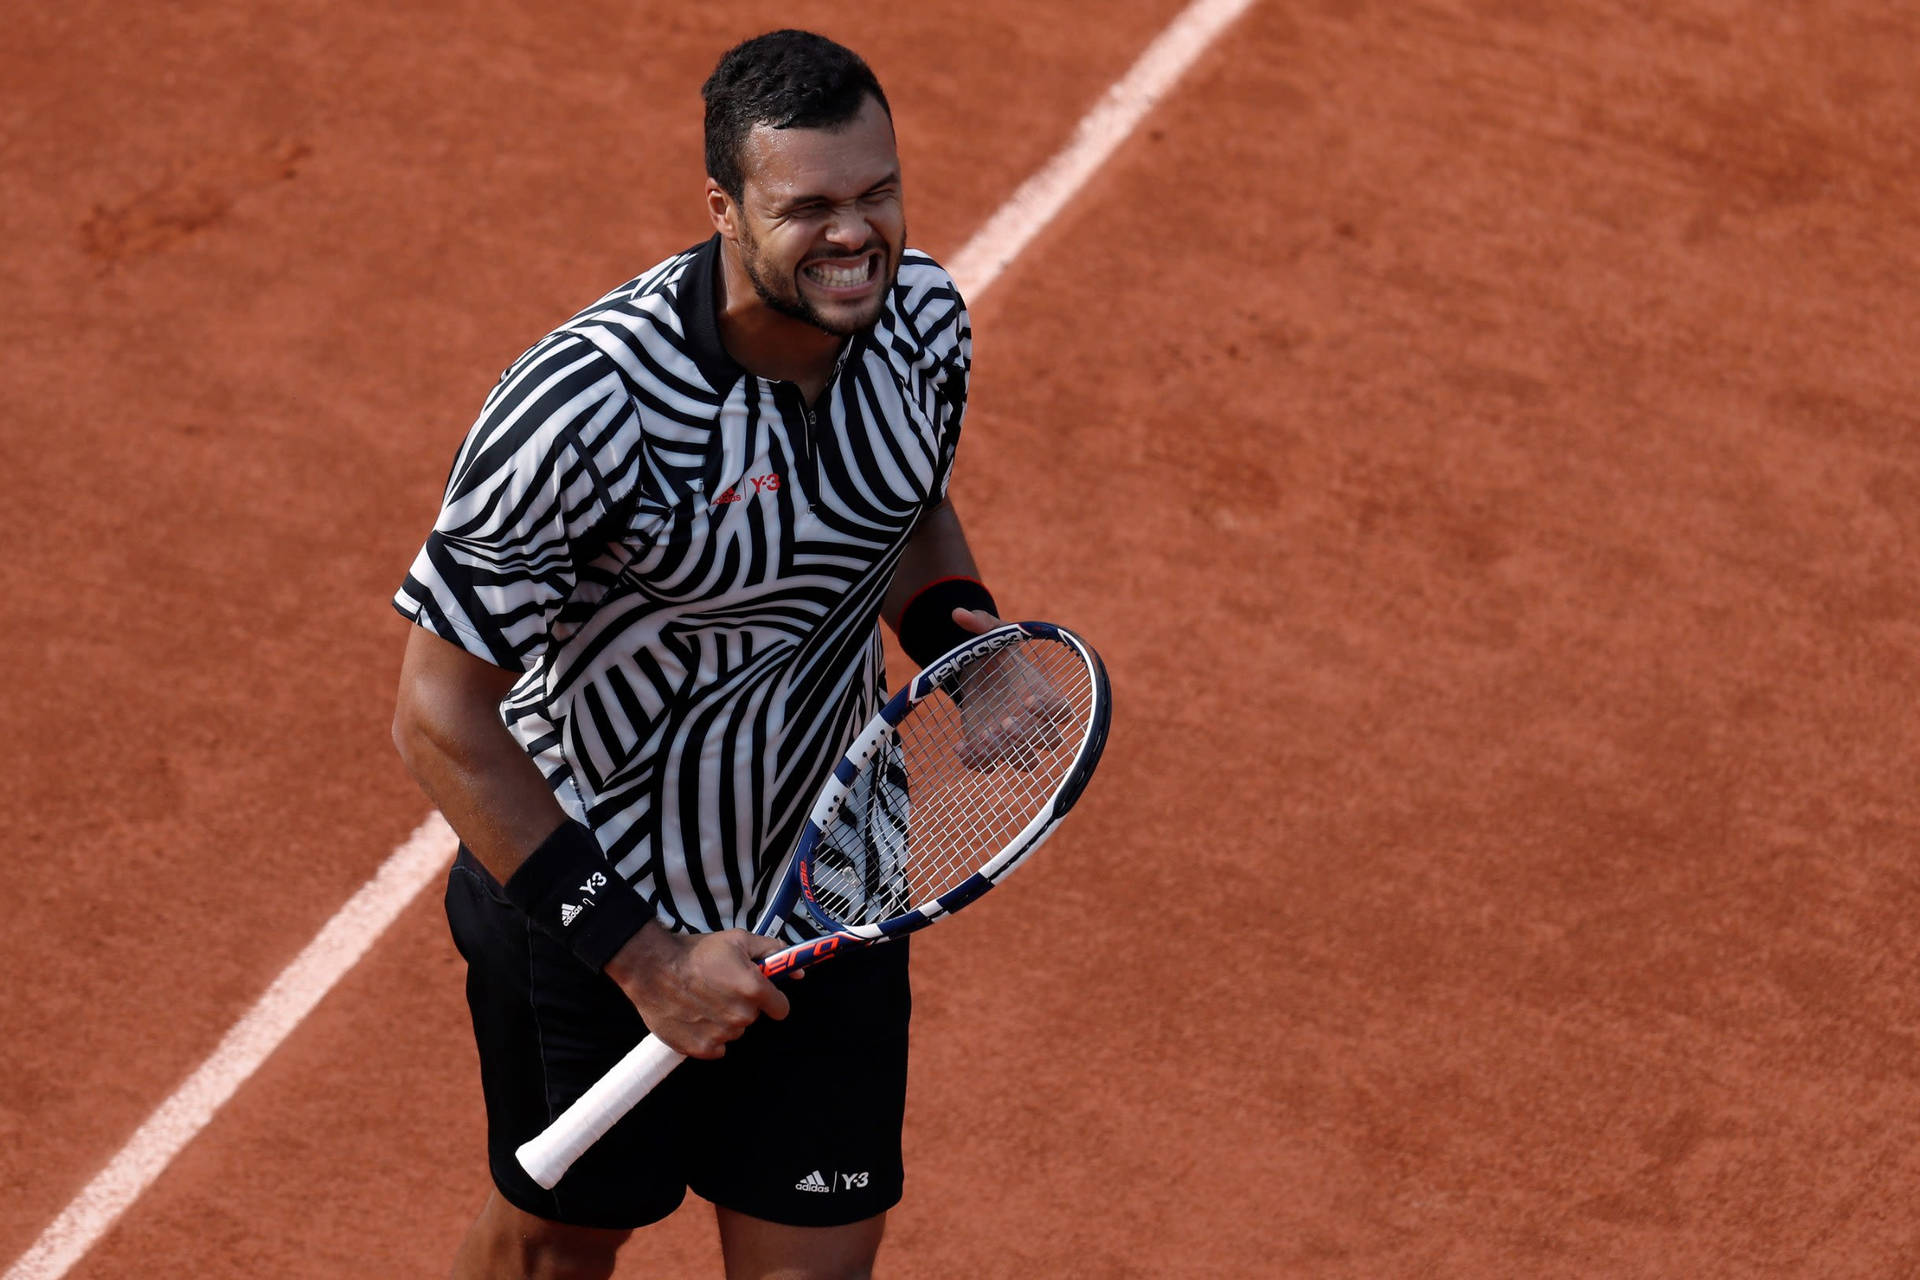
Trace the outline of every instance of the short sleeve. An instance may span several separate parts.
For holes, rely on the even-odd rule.
[[[934,341],[939,359],[937,406],[940,417],[941,441],[938,469],[933,493],[935,501],[944,501],[947,496],[967,401],[972,352],[970,318],[956,287],[950,286],[952,299],[951,312],[936,331]]]
[[[634,419],[630,397],[609,358],[574,335],[558,334],[535,346],[501,377],[458,452],[436,522],[393,601],[396,609],[416,624],[505,670],[531,671],[547,652],[560,611],[576,587],[580,549],[639,480],[639,449],[621,446],[622,427]]]

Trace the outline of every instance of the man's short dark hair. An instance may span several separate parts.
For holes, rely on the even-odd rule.
[[[891,120],[890,106],[875,76],[860,55],[823,36],[786,28],[749,39],[725,53],[702,88],[705,110],[705,162],[708,175],[737,202],[742,197],[745,177],[740,160],[746,139],[755,125],[766,124],[774,128],[831,128],[849,123],[857,116],[868,94],[875,98]]]

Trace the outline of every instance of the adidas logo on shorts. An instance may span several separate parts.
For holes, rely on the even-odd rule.
[[[830,1193],[832,1189],[830,1185],[822,1176],[818,1170],[812,1172],[795,1184],[795,1190],[810,1192]]]
[[[560,914],[562,926],[570,925],[582,910],[582,905],[569,903],[562,906]]]

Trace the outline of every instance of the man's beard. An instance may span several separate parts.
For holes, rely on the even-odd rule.
[[[875,298],[873,315],[857,323],[835,322],[822,315],[800,291],[797,279],[793,282],[794,293],[789,296],[776,293],[760,272],[758,242],[742,227],[740,262],[758,298],[771,310],[814,327],[832,336],[847,337],[870,327],[884,307],[885,298],[894,281],[891,273]],[[876,271],[887,272],[892,264],[891,248],[883,243],[878,249],[880,261]],[[904,244],[905,230],[902,226],[902,240]]]

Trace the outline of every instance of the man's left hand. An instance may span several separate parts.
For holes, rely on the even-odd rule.
[[[1036,765],[1041,752],[1055,749],[1063,741],[1057,725],[1069,712],[1067,701],[1039,669],[1015,649],[998,651],[972,667],[961,677],[959,707],[965,740],[961,758],[971,769],[990,770],[1002,762],[1027,771]],[[952,617],[957,624],[978,635],[1004,625],[1002,620],[983,610],[954,609]]]

